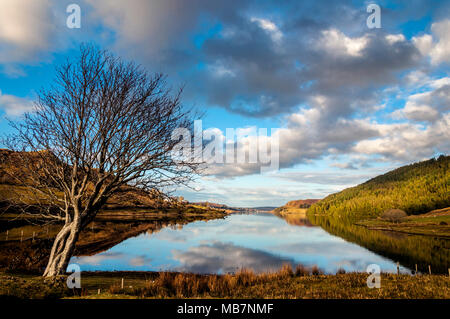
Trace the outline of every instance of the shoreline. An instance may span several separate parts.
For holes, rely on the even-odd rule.
[[[130,237],[136,236],[144,232],[154,233],[167,226],[176,226],[181,227],[186,224],[197,221],[206,221],[224,218],[228,215],[218,210],[194,207],[186,207],[182,208],[174,208],[164,211],[156,210],[148,211],[138,208],[131,211],[101,211],[97,218],[83,230],[77,243],[74,256],[87,256],[97,254],[114,246]],[[57,224],[41,226],[24,223],[17,225],[17,220],[7,227],[4,215],[0,221],[2,228],[0,234],[0,271],[28,271],[34,273],[41,273],[46,266],[53,239],[60,230],[61,225]]]
[[[295,270],[284,267],[277,272],[271,273],[255,274],[247,269],[235,274],[209,274],[203,275],[190,273],[147,271],[81,271],[81,289],[68,289],[66,285],[66,276],[62,276],[58,281],[52,282],[40,276],[38,272],[21,272],[18,268],[7,271],[0,270],[0,280],[3,284],[0,288],[0,297],[26,299],[33,298],[85,298],[89,299],[118,298],[273,298],[289,299],[296,298],[330,298],[334,299],[347,298],[446,298],[450,298],[450,277],[445,274],[421,274],[417,275],[381,273],[382,289],[368,289],[367,284],[368,273],[346,272],[341,271],[336,274],[322,274],[319,269],[310,269],[300,266]],[[191,211],[155,212],[123,211],[118,214],[114,210],[115,220],[111,220],[109,212],[103,213],[92,229],[88,227],[84,238],[80,238],[80,247],[92,254],[91,248],[103,248],[117,243],[107,241],[113,233],[116,240],[121,240],[121,234],[126,237],[135,231],[122,225],[135,224],[136,231],[158,231],[159,226],[182,224],[200,220],[211,220],[228,216],[216,210],[200,210],[196,208]],[[292,223],[303,223],[304,211],[296,211],[281,217]],[[153,225],[148,230],[144,225]],[[122,289],[122,278],[125,284]],[[145,220],[136,217],[146,217]],[[11,241],[17,245],[17,241]]]
[[[450,240],[450,207],[434,210],[427,213],[415,215],[410,215],[397,222],[390,222],[379,218],[367,220],[363,220],[355,223],[355,225],[364,227],[370,230],[375,230],[393,232],[411,235],[429,236],[443,239]]]

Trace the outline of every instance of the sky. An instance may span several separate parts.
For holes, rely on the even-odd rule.
[[[279,150],[279,169],[261,172],[261,165],[248,163],[213,164],[188,188],[178,189],[176,193],[191,201],[210,201],[236,206],[279,206],[293,199],[319,198],[357,184],[402,165],[450,153],[450,1],[287,1],[135,0],[0,0],[0,133],[11,132],[7,119],[19,122],[23,113],[31,110],[38,91],[51,85],[56,65],[76,56],[81,43],[91,43],[109,50],[127,60],[134,60],[151,72],[161,72],[167,75],[172,87],[184,87],[183,104],[204,111],[202,128],[224,139],[227,127],[249,133],[253,129],[267,128],[267,141],[276,144]],[[369,28],[367,7],[373,2],[381,8],[381,28]],[[80,28],[68,28],[67,19],[74,12],[65,10],[71,3],[80,7]],[[238,147],[245,149],[254,137],[249,134]]]

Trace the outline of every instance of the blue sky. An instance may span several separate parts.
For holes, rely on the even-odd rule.
[[[32,0],[1,0],[0,5],[0,132],[10,132],[5,116],[18,122],[22,113],[30,110],[38,90],[52,83],[55,66],[76,55],[81,42],[91,42],[124,58],[138,62],[150,71],[166,73],[173,87],[185,86],[183,102],[206,112],[203,122],[203,129],[216,128],[223,132],[228,128],[276,128],[280,152],[278,171],[262,174],[258,165],[239,164],[215,165],[190,188],[176,191],[190,201],[207,200],[238,206],[278,206],[291,199],[318,198],[356,184],[396,167],[449,152],[450,100],[450,1],[265,1],[247,0],[238,1],[178,0],[154,1],[84,0],[80,1]],[[66,6],[75,2],[81,9],[81,29],[71,29],[66,26]],[[371,2],[381,6],[381,28],[369,29],[366,23],[369,13],[365,10]]]

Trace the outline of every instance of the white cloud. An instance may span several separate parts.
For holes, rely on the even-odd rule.
[[[428,55],[432,49],[433,45],[433,38],[431,35],[427,34],[425,34],[425,35],[417,37],[413,37],[413,42],[418,49],[421,53],[423,55]]]
[[[380,155],[390,160],[419,160],[427,158],[438,150],[443,151],[450,149],[450,114],[446,114],[441,117],[441,119],[432,124],[427,127],[421,125],[408,123],[402,124],[389,124],[377,125],[380,134],[379,138],[363,140],[357,143],[351,150],[354,152],[371,155]]]
[[[426,91],[409,95],[404,108],[398,110],[392,113],[392,117],[399,119],[403,118],[415,121],[423,121],[434,122],[441,118],[442,114],[450,110],[450,77],[445,77],[437,79],[431,79],[427,77],[421,77],[419,76],[413,81],[417,82],[416,88],[426,89]],[[419,84],[425,84],[422,86]]]
[[[217,62],[215,64],[211,65],[208,66],[209,69],[213,75],[213,76],[221,78],[226,77],[234,77],[236,76],[235,72],[231,69],[226,67],[223,63]]]
[[[413,100],[407,102],[405,106],[399,113],[404,117],[412,120],[419,121],[435,121],[440,117],[439,112],[434,109],[428,105],[424,104],[418,104]]]
[[[25,0],[2,0],[0,14],[0,62],[22,62],[36,59],[36,54],[47,49],[50,45],[52,32],[56,29],[52,14],[52,1],[48,0],[35,0],[31,1]]]
[[[328,30],[322,31],[322,36],[319,40],[317,44],[319,48],[327,51],[330,55],[341,56],[348,56],[357,57],[362,55],[362,52],[369,42],[369,39],[367,35],[360,37],[351,38],[346,36],[344,33],[336,29],[330,29]]]
[[[33,104],[30,100],[12,95],[4,94],[0,91],[0,108],[3,109],[8,116],[19,116],[26,112],[33,111]]]
[[[423,159],[431,156],[437,151],[444,152],[449,149],[450,133],[450,116],[441,106],[448,107],[450,96],[448,92],[447,80],[441,79],[428,80],[427,86],[430,91],[414,94],[408,97],[405,107],[390,114],[392,117],[428,123],[427,125],[419,124],[413,122],[401,123],[384,123],[368,118],[344,119],[346,118],[331,119],[327,116],[333,108],[332,101],[323,96],[314,96],[310,101],[311,108],[303,109],[296,113],[292,114],[286,118],[287,126],[279,129],[266,139],[271,143],[278,143],[280,168],[287,168],[313,160],[320,159],[327,155],[369,155],[373,158],[364,160],[365,163],[380,157],[385,161],[400,162]],[[260,164],[236,164],[227,164],[211,165],[207,172],[218,177],[234,177],[260,173]],[[343,168],[356,168],[357,161],[350,165],[336,164],[331,166]],[[240,147],[247,152],[250,139],[255,138],[250,135]]]
[[[429,82],[429,86],[436,89],[442,88],[442,87],[450,85],[450,77],[443,77],[443,78],[431,80]]]
[[[405,38],[403,34],[390,34],[385,36],[386,41],[391,45],[397,43],[397,42],[401,42],[405,41]]]
[[[344,162],[346,163],[335,163],[331,164],[331,167],[334,167],[344,169],[357,169],[357,168],[353,163],[349,162]]]
[[[276,43],[280,43],[283,37],[283,34],[277,26],[276,24],[271,21],[267,19],[257,18],[251,18],[251,21],[254,22],[258,23],[258,25],[270,35],[272,40]]]
[[[430,79],[427,73],[421,70],[415,70],[408,73],[405,77],[405,78],[407,85],[416,87],[420,87],[428,83]]]
[[[441,21],[432,24],[431,29],[433,36],[428,34],[418,37],[413,37],[413,42],[419,50],[424,56],[430,56],[432,64],[437,65],[446,62],[450,62],[450,19]]]
[[[293,167],[296,164],[303,163],[309,160],[318,159],[327,154],[332,153],[342,153],[347,151],[353,144],[360,140],[377,136],[379,134],[376,128],[367,120],[356,119],[352,120],[341,119],[328,122],[327,114],[332,106],[328,100],[322,96],[316,96],[311,99],[312,108],[302,110],[287,117],[287,126],[276,130],[269,136],[266,137],[267,145],[277,145],[279,152],[279,164],[281,168]],[[206,172],[209,174],[224,177],[233,177],[261,173],[260,167],[269,165],[258,163],[252,164],[247,162],[245,163],[239,163],[210,165]],[[257,136],[247,136],[239,142],[237,152],[248,152],[251,144],[257,144]]]

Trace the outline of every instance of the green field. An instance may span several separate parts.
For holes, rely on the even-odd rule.
[[[367,220],[356,223],[356,225],[364,226],[372,230],[376,230],[391,231],[409,234],[430,236],[441,237],[450,239],[450,208],[445,208],[447,209],[436,210],[426,214],[418,215],[411,215],[398,222],[392,222],[384,220],[380,218]]]

